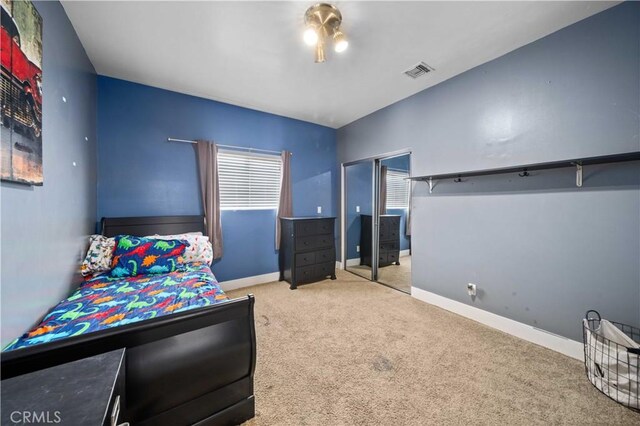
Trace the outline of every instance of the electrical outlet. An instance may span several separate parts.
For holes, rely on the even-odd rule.
[[[356,213],[359,213],[360,211],[360,206],[356,206]]]
[[[322,213],[322,208],[323,207],[319,206],[317,208],[317,213],[320,214]]]
[[[476,296],[477,294],[477,288],[476,284],[470,283],[467,284],[467,289],[469,296]]]
[[[358,252],[360,252],[360,247],[358,244],[356,247],[356,252],[360,253]]]

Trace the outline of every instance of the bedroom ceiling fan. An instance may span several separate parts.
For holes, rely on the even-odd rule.
[[[332,39],[334,44],[334,50],[339,53],[345,51],[348,46],[348,42],[344,34],[340,29],[342,21],[342,15],[338,8],[328,3],[319,3],[309,7],[305,13],[304,18],[306,29],[303,37],[306,44],[310,46],[315,46],[315,63],[321,63],[326,61],[324,48],[326,39]]]

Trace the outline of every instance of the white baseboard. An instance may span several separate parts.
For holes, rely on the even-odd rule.
[[[411,293],[412,297],[460,315],[519,338],[558,352],[573,358],[584,361],[583,343],[581,343],[523,323],[441,296],[415,287],[411,287]]]
[[[400,257],[404,257],[412,255],[411,254],[411,250],[409,249],[405,250],[401,250],[399,254]]]
[[[279,280],[279,271],[270,273],[254,276],[247,277],[238,279],[221,282],[219,283],[223,291],[228,291],[238,289],[245,287],[277,281]]]
[[[360,265],[360,257],[357,258],[347,259],[346,264],[347,267],[352,266],[356,266]]]

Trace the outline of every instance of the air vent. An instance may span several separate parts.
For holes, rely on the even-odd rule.
[[[430,72],[433,71],[433,68],[423,62],[421,62],[412,68],[404,72],[406,75],[414,79],[415,79],[421,76],[425,75]]]

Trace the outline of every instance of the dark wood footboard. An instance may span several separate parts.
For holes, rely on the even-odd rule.
[[[212,306],[200,308],[114,328],[2,353],[2,379],[16,376],[121,348],[126,348],[126,405],[123,409],[124,419],[138,425],[238,424],[254,416],[253,379],[256,360],[256,341],[254,319],[254,297],[250,295]]]

